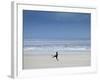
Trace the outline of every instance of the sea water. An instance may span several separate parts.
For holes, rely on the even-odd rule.
[[[27,52],[31,52],[31,54],[44,54],[42,53],[46,54],[44,53],[49,54],[48,52],[57,52],[55,51],[60,52],[62,53],[63,51],[63,53],[70,52],[70,51],[73,52],[79,52],[86,51],[90,51],[91,47],[91,41],[89,40],[25,40],[23,45],[24,49],[24,52],[29,53]]]

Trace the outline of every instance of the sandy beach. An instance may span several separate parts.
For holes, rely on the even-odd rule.
[[[37,54],[39,55],[33,54],[24,54],[23,61],[23,69],[32,69],[47,68],[54,68],[58,67],[56,68],[61,67],[69,67],[84,66],[90,66],[91,60],[91,56],[90,51],[84,51],[86,52],[82,51],[84,52],[68,52],[65,54],[59,54],[59,58],[58,56],[59,61],[58,61],[54,58],[52,58],[52,54],[39,54],[41,55]]]

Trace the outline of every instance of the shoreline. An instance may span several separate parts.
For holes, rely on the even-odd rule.
[[[25,51],[24,50],[23,55],[30,55],[28,56],[32,55],[30,56],[34,55],[32,56],[37,55],[52,55],[56,53],[56,51]],[[78,55],[76,54],[91,54],[91,50],[86,50],[88,51],[57,51],[59,55],[66,55],[70,54],[68,55],[73,54],[74,56],[74,54]]]

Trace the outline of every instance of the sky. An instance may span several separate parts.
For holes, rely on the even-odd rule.
[[[91,25],[91,20],[90,22],[91,14],[89,13],[83,13],[67,12],[59,12],[43,11],[39,11],[27,10],[23,10],[23,30],[24,34],[23,38],[26,40],[27,39],[40,39],[38,40],[45,39],[51,39],[49,40],[58,39],[56,40],[63,39],[67,39],[65,40],[70,39],[90,39]]]

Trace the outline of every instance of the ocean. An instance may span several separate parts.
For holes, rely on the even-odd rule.
[[[24,46],[23,44],[24,52],[25,54],[29,54],[28,52],[32,52],[30,54],[47,54],[51,54],[55,52],[60,52],[60,54],[69,54],[67,53],[65,52],[71,52],[69,51],[73,52],[77,52],[80,51],[78,52],[82,51],[80,52],[85,51],[83,52],[88,51],[92,50],[91,49],[91,41],[89,40],[24,40]],[[49,52],[51,53],[48,53]]]

